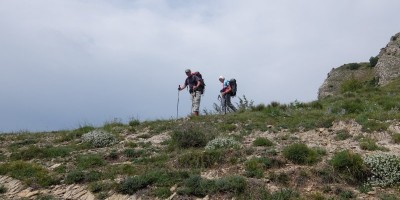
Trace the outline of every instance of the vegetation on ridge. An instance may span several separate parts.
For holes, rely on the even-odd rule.
[[[384,133],[392,136],[390,144],[399,145],[399,133],[391,133],[389,126],[398,125],[400,117],[400,78],[384,87],[376,87],[372,80],[366,84],[355,79],[342,84],[342,94],[307,103],[297,101],[287,104],[273,102],[267,105],[261,104],[255,105],[244,96],[240,99],[239,112],[220,115],[206,110],[206,115],[190,119],[145,121],[134,119],[125,124],[117,120],[105,123],[102,127],[83,126],[75,130],[56,131],[49,133],[17,133],[0,135],[0,174],[15,178],[34,188],[46,188],[52,185],[67,184],[84,184],[101,200],[115,193],[128,194],[138,194],[149,197],[168,198],[174,193],[179,197],[205,197],[209,194],[209,198],[266,199],[349,199],[364,195],[374,187],[380,187],[384,190],[376,196],[381,199],[396,199],[395,194],[399,195],[400,171],[400,159],[395,155],[389,155],[391,150],[386,144],[377,142],[374,133]],[[354,122],[352,127],[332,127],[337,122]],[[0,185],[0,198],[7,190],[4,185]],[[311,141],[322,133],[323,141]],[[361,126],[359,132],[353,130],[356,125]],[[329,149],[328,141],[337,148]],[[101,133],[102,137],[92,135]]]

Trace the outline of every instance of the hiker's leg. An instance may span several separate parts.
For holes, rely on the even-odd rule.
[[[225,95],[221,97],[221,111],[222,113],[226,113],[226,95]]]
[[[192,111],[193,115],[197,115],[195,116],[199,115],[200,102],[201,98],[201,93],[200,91],[196,91],[194,97],[193,95],[192,104]]]
[[[230,108],[234,111],[236,112],[237,109],[235,107],[231,102],[231,95],[229,94],[224,95],[226,96],[227,107],[228,105],[229,107]]]

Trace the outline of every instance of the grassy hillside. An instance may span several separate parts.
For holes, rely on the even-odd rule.
[[[56,191],[60,186],[81,185],[98,199],[112,198],[117,196],[127,198],[132,195],[146,199],[193,199],[197,198],[222,199],[350,199],[358,198],[377,199],[398,199],[400,178],[400,111],[400,79],[384,87],[376,87],[372,84],[353,79],[342,83],[340,95],[308,103],[296,102],[285,104],[274,102],[268,105],[250,105],[245,101],[240,103],[240,112],[224,115],[210,114],[190,119],[146,121],[133,120],[126,124],[116,121],[106,123],[101,127],[85,126],[75,130],[57,131],[49,133],[17,133],[0,135],[0,176],[7,177],[20,181],[32,191],[38,191],[28,198],[37,199],[59,199],[63,197]],[[18,194],[10,190],[9,184],[0,182],[0,198],[17,198]]]

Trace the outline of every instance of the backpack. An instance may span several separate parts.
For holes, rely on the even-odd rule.
[[[195,72],[193,72],[192,75],[197,76],[199,79],[200,77],[200,79],[201,85],[200,83],[199,89],[203,95],[203,93],[205,88],[204,78],[203,80],[201,73],[197,71]]]
[[[231,88],[231,96],[236,96],[237,88],[237,86],[236,79],[233,78],[229,80],[229,84]]]

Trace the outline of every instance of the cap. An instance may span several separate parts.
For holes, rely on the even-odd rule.
[[[186,69],[185,72],[186,73],[191,72],[191,70],[190,69]]]
[[[226,79],[222,76],[219,76],[219,79]]]

